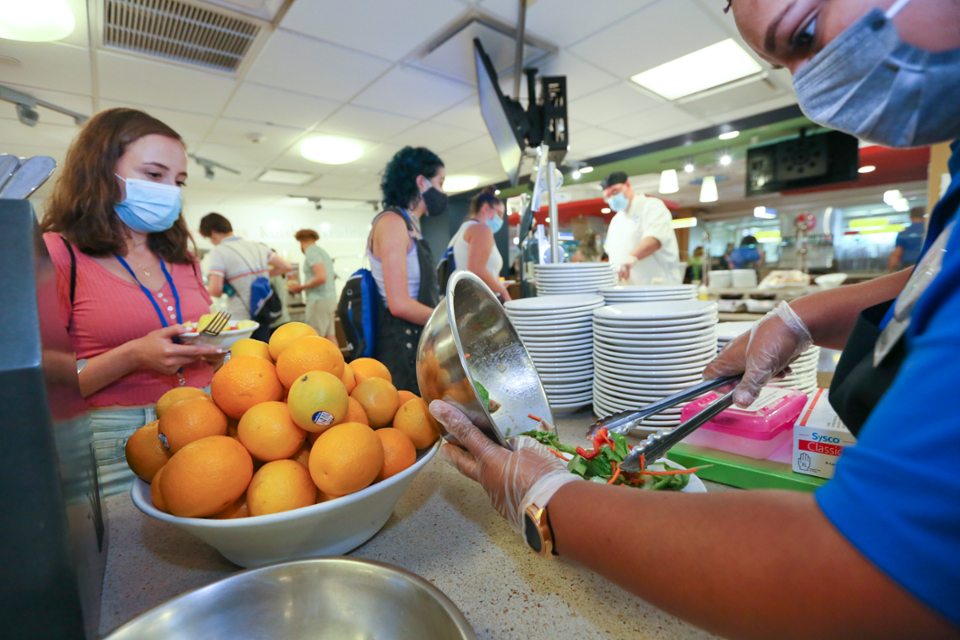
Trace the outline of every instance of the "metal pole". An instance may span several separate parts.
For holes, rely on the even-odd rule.
[[[525,33],[526,0],[518,0],[519,7],[518,12],[518,20],[514,76],[514,94],[516,101],[520,100],[521,83],[522,77],[523,53]],[[532,105],[533,101],[533,96],[528,96],[528,100]]]
[[[556,171],[554,162],[550,161],[548,165],[548,177],[547,175],[550,203],[549,207],[550,213],[550,230],[551,252],[551,262],[556,263],[562,262],[559,243],[559,225],[558,208],[556,194],[556,185],[554,177]]]

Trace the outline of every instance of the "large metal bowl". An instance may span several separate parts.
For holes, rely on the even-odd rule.
[[[350,638],[389,638],[393,640],[476,640],[476,636],[462,613],[440,590],[423,579],[403,569],[378,562],[348,558],[316,558],[278,564],[244,571],[172,599],[120,627],[103,640],[198,640],[212,638],[282,638],[286,640],[314,640]]]
[[[459,408],[490,438],[509,448],[508,439],[538,426],[530,415],[554,422],[547,398],[533,361],[501,304],[489,288],[475,275],[467,271],[458,271],[448,280],[446,297],[439,304],[424,328],[419,345],[417,361],[417,375],[421,395],[428,404],[434,400],[441,399]],[[480,383],[498,407],[493,411],[481,401],[475,383]]]

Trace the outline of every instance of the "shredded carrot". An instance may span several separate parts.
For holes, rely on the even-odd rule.
[[[532,414],[528,414],[528,418],[529,418],[536,421],[542,421],[542,419]]]
[[[679,470],[674,469],[670,470],[660,471],[653,471],[645,470],[641,472],[643,475],[660,476],[681,475],[693,473],[697,472],[700,469],[696,467],[695,468]]]
[[[613,475],[607,484],[614,484],[619,477],[620,477],[621,471],[619,463],[615,463],[615,471]]]
[[[464,355],[465,358],[469,358],[470,356],[470,354],[468,353]]]
[[[646,455],[642,454],[640,455],[639,472],[642,474],[646,467],[645,462],[645,456]]]
[[[559,458],[563,459],[565,461],[568,459],[558,451],[552,448],[548,447],[546,448],[553,453],[553,454]]]

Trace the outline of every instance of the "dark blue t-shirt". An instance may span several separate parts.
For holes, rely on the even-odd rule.
[[[960,231],[954,231],[947,244],[941,272],[916,303],[907,336],[907,355],[897,377],[860,432],[859,442],[840,457],[834,478],[814,494],[823,513],[854,547],[907,591],[960,626],[960,414],[957,410],[957,382],[960,378],[960,333],[956,319],[960,317]],[[951,162],[952,186],[934,211],[924,252],[960,208],[960,147],[955,143]]]
[[[906,266],[916,264],[919,260],[926,230],[923,223],[918,222],[911,224],[897,235],[895,246],[902,248],[901,265]]]
[[[735,268],[741,268],[742,265],[755,263],[760,261],[761,258],[758,250],[755,246],[751,246],[743,246],[733,251],[730,256],[729,261],[734,264]]]

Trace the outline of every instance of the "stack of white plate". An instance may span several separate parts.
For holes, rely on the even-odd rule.
[[[602,307],[594,312],[594,365],[595,373],[593,399],[595,413],[601,417],[625,410],[635,410],[694,385],[700,381],[704,367],[715,357],[717,345],[716,330],[718,311],[716,302],[693,300],[681,300],[650,303],[635,303]],[[655,429],[673,427],[680,423],[681,404],[644,421],[642,428]]]
[[[537,369],[552,411],[559,414],[576,410],[591,402],[594,376],[593,361],[592,316],[594,310],[603,306],[603,296],[592,294],[541,296],[510,301],[505,304],[506,313],[517,330]]]
[[[791,372],[781,379],[775,379],[768,382],[768,386],[796,389],[808,395],[815,393],[818,388],[817,374],[820,354],[820,347],[812,346],[791,364]],[[728,322],[717,325],[718,351],[724,347],[729,341],[750,330],[754,322]]]
[[[691,300],[697,298],[697,287],[693,285],[627,285],[603,288],[598,291],[603,296],[607,305],[613,305],[629,303],[637,303],[680,300]]]
[[[595,293],[601,288],[617,285],[617,275],[610,263],[594,262],[584,263],[552,263],[535,265],[535,274],[537,286],[538,296]]]

